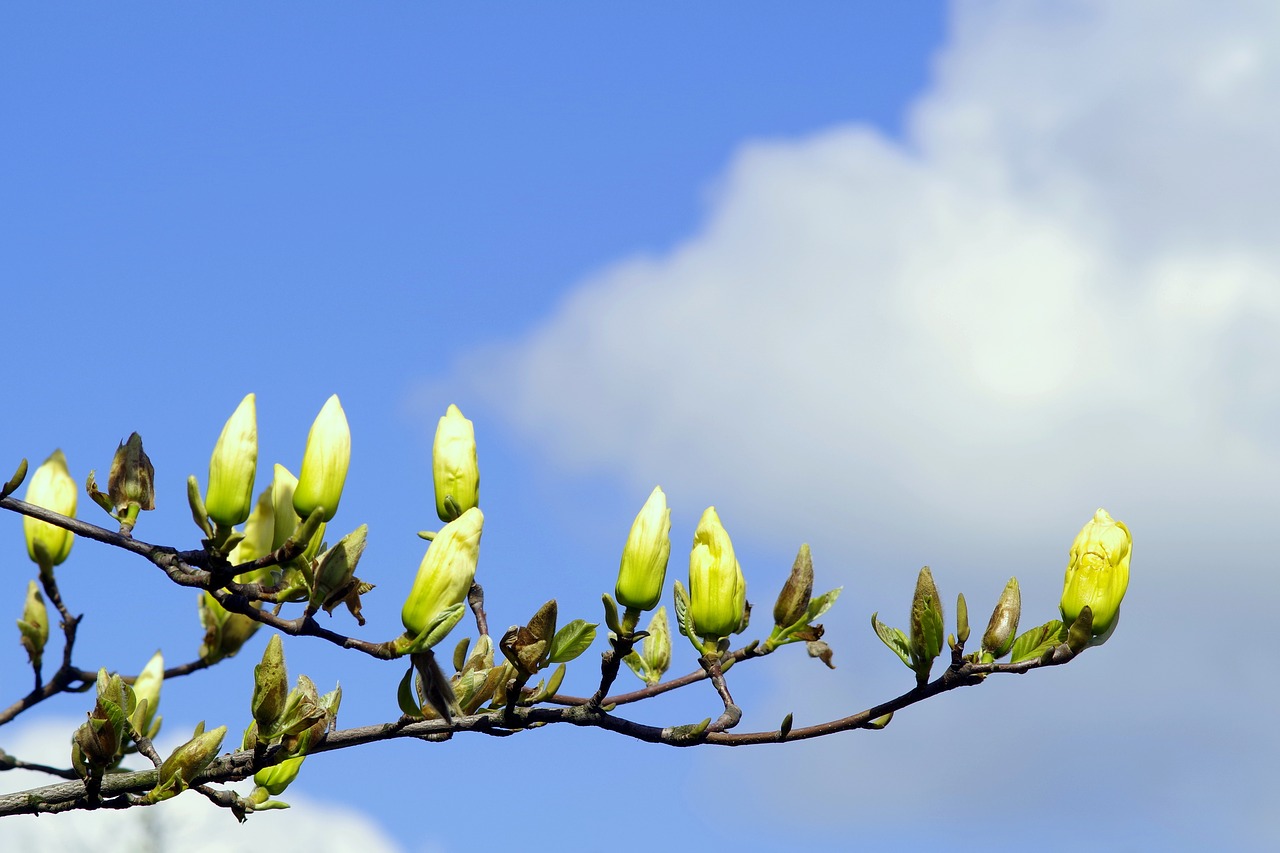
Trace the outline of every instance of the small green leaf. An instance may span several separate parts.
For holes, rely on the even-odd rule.
[[[901,630],[885,625],[878,620],[878,613],[873,613],[871,618],[873,628],[877,635],[891,650],[895,652],[905,665],[912,669],[909,641],[906,636]]]
[[[807,624],[811,624],[825,614],[834,604],[842,592],[843,587],[838,587],[827,592],[812,600],[807,609],[803,622]]]
[[[453,655],[453,664],[456,671],[461,672],[466,664],[467,660],[467,654],[470,643],[470,637],[463,637],[456,646]]]
[[[571,661],[580,655],[591,645],[595,638],[597,625],[581,619],[575,619],[559,630],[552,639],[549,658],[550,663],[561,663]]]
[[[646,683],[649,683],[649,669],[647,664],[638,652],[632,651],[623,658],[623,663],[639,678]]]
[[[397,692],[397,702],[400,709],[405,715],[419,719],[423,717],[421,706],[416,700],[415,691],[413,682],[415,671],[411,665],[400,682]]]
[[[1023,660],[1036,659],[1055,646],[1066,640],[1066,630],[1062,622],[1058,620],[1051,620],[1045,624],[1029,630],[1019,636],[1014,642],[1011,652],[1011,663],[1016,663]]]
[[[622,632],[618,614],[617,606],[612,597],[607,592],[601,596],[605,612],[605,622],[609,630],[616,635],[620,636]]]
[[[690,601],[687,592],[681,582],[677,580],[674,585],[674,600],[678,627],[681,634],[693,640],[697,646],[696,635],[692,624],[690,612]]]

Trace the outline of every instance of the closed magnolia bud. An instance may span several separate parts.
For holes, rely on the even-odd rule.
[[[648,636],[643,640],[641,652],[649,673],[648,681],[655,684],[670,666],[671,658],[671,638],[668,615],[664,605],[656,610],[647,628]]]
[[[801,546],[787,580],[779,595],[774,608],[774,622],[777,627],[786,628],[796,624],[807,612],[811,600],[814,580],[813,563],[808,543]]]
[[[249,562],[264,556],[272,551],[272,540],[274,532],[274,508],[271,498],[271,491],[268,487],[261,493],[246,521],[243,530],[243,537],[232,550],[228,556],[229,563],[234,566]],[[263,577],[270,574],[269,569],[262,569]],[[255,579],[246,576],[240,579],[246,582]],[[293,514],[291,506],[288,513]]]
[[[251,393],[245,396],[224,426],[210,459],[208,488],[205,499],[207,516],[227,528],[244,522],[251,512],[258,448],[255,395]]]
[[[445,522],[452,521],[468,509],[478,506],[479,476],[473,422],[463,416],[457,405],[450,405],[445,415],[439,419],[434,441],[432,459],[435,500],[438,517]],[[446,498],[451,498],[452,507],[446,504]]]
[[[472,507],[439,531],[431,543],[421,563],[410,593],[402,609],[402,621],[408,633],[415,637],[421,634],[435,616],[447,609],[465,601],[474,579],[483,524],[483,515],[480,509]]]
[[[644,611],[651,610],[661,597],[670,553],[670,513],[665,495],[659,486],[655,488],[633,522],[622,556],[615,591],[617,601],[625,607]]]
[[[133,432],[126,442],[119,445],[112,462],[108,482],[108,495],[117,513],[124,513],[132,507],[148,511],[154,509],[154,468],[143,448],[142,440],[138,432]]]
[[[158,732],[158,725],[154,725],[160,697],[160,693],[164,678],[164,660],[161,652],[157,651],[134,681],[133,688],[136,704],[130,720],[136,731],[147,737],[153,737],[153,726]]]
[[[197,733],[191,740],[177,748],[162,764],[159,770],[159,782],[152,796],[154,802],[177,794],[190,785],[217,756],[227,731],[227,726],[221,726],[210,731]]]
[[[940,597],[929,568],[924,566],[919,573],[913,599],[910,620],[910,642],[913,654],[919,660],[931,660],[939,654],[942,643],[943,612]]]
[[[991,654],[994,658],[999,659],[1011,650],[1019,624],[1021,603],[1019,586],[1016,577],[1010,579],[1003,591],[992,614],[982,640],[982,650]]]
[[[293,497],[293,506],[298,516],[304,519],[319,507],[324,509],[322,520],[328,522],[335,514],[341,497],[350,461],[351,438],[348,422],[336,393],[329,398],[313,423],[308,436],[302,465]]]
[[[25,498],[26,502],[72,518],[76,512],[78,488],[68,471],[65,456],[61,450],[55,450],[36,471],[29,482]],[[29,557],[44,570],[62,563],[69,554],[75,537],[69,530],[24,515],[23,526]]]
[[[255,682],[251,702],[251,711],[260,731],[265,734],[272,731],[284,708],[289,691],[282,642],[279,634],[273,634],[264,651],[261,663],[255,666],[254,671]]]
[[[355,569],[366,545],[368,525],[361,525],[320,556],[315,573],[315,579],[310,595],[311,608],[318,608],[328,602],[331,595],[342,592],[352,581]]]
[[[704,513],[695,531],[694,542],[690,557],[690,613],[696,633],[705,638],[724,638],[737,631],[743,621],[745,605],[745,582],[730,539],[713,507],[709,507]]]
[[[258,771],[254,776],[254,781],[256,785],[265,790],[272,796],[279,796],[298,775],[300,767],[305,759],[305,755],[286,759],[277,764]]]
[[[1101,507],[1077,536],[1071,548],[1060,606],[1064,622],[1069,625],[1077,619],[1085,605],[1092,610],[1092,632],[1095,637],[1108,633],[1116,619],[1128,585],[1132,539],[1129,531],[1123,523],[1115,520]]]
[[[30,581],[21,620],[17,622],[20,632],[20,642],[28,654],[30,662],[38,670],[42,661],[42,654],[49,635],[49,627],[47,611],[39,586],[36,581]]]
[[[274,464],[273,478],[269,491],[272,508],[273,530],[270,550],[277,550],[289,539],[299,524],[299,518],[292,502],[298,480],[290,471],[280,464]]]

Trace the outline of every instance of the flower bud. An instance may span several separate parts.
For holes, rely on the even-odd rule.
[[[456,405],[450,405],[445,415],[439,419],[433,445],[432,464],[436,507],[439,518],[445,522],[452,521],[465,511],[478,505],[479,476],[473,423],[463,415]],[[446,504],[446,498],[451,498],[452,507]]]
[[[281,715],[289,692],[287,678],[287,674],[281,638],[278,634],[273,634],[264,651],[261,663],[255,666],[254,671],[255,682],[251,702],[251,711],[261,733],[265,735],[273,731]]]
[[[795,624],[806,615],[811,600],[814,580],[813,563],[808,543],[801,546],[787,580],[779,595],[774,607],[774,623],[779,628],[786,628]]]
[[[1077,619],[1085,605],[1092,610],[1092,632],[1095,637],[1108,633],[1116,619],[1128,585],[1132,537],[1124,524],[1113,519],[1105,510],[1100,508],[1077,536],[1071,548],[1060,607],[1064,623],[1069,625]]]
[[[26,502],[72,518],[76,512],[78,488],[68,471],[64,454],[61,450],[55,450],[33,475],[26,491]],[[62,563],[69,554],[75,537],[70,531],[25,515],[22,520],[29,557],[44,570]]]
[[[177,748],[162,764],[159,770],[157,787],[147,796],[151,802],[158,802],[176,795],[187,788],[217,756],[227,731],[227,726],[221,726],[210,731],[202,732],[199,726],[196,734],[191,740]]]
[[[989,653],[996,659],[1001,658],[1011,650],[1017,631],[1020,615],[1021,602],[1019,586],[1016,577],[1010,579],[1003,591],[992,614],[982,640],[981,651]]]
[[[298,481],[296,477],[281,464],[274,465],[273,479],[269,490],[272,507],[273,530],[270,549],[274,551],[282,546],[294,532],[300,522],[293,504],[293,498]]]
[[[164,660],[161,652],[157,651],[134,681],[133,688],[136,704],[130,720],[135,730],[145,737],[151,738],[158,733],[160,720],[156,715],[160,698],[160,693],[164,678]]]
[[[136,517],[136,510],[154,510],[154,468],[143,448],[142,440],[138,432],[133,432],[127,441],[119,445],[112,462],[108,482],[108,495],[116,512]],[[137,509],[129,513],[131,508]]]
[[[483,515],[480,509],[473,507],[439,531],[430,545],[421,563],[410,593],[402,609],[402,621],[409,634],[416,637],[422,633],[437,614],[466,600],[474,579],[483,524]]]
[[[617,601],[625,607],[644,611],[651,610],[661,597],[670,551],[670,513],[665,495],[660,487],[655,487],[633,522],[622,556],[615,591]]]
[[[20,643],[27,652],[32,666],[38,671],[42,662],[42,654],[49,635],[49,627],[47,611],[39,586],[36,581],[30,581],[24,606],[22,619],[17,622],[21,634]]]
[[[240,565],[257,559],[264,556],[272,551],[272,540],[274,533],[274,506],[271,499],[271,491],[269,487],[261,493],[246,521],[243,530],[243,538],[239,541],[228,555],[228,560],[231,565]],[[252,582],[260,577],[264,578],[270,574],[269,569],[262,569],[263,574],[246,579],[242,577],[245,582]],[[292,515],[293,511],[290,505],[288,512]]]
[[[286,759],[277,764],[258,771],[254,776],[255,784],[266,791],[272,796],[279,796],[298,775],[300,767],[305,759],[305,754],[292,758]]]
[[[326,605],[336,595],[335,601],[341,601],[354,577],[355,569],[366,545],[368,526],[363,524],[353,532],[345,536],[335,545],[326,551],[319,558],[314,581],[309,599],[312,611]]]
[[[308,436],[301,469],[293,496],[293,506],[299,518],[305,518],[318,508],[323,508],[323,519],[326,523],[333,518],[339,504],[350,461],[350,429],[338,397],[335,393],[327,401],[313,423]]]
[[[668,616],[664,605],[656,610],[647,628],[648,636],[643,640],[641,651],[646,666],[647,676],[645,680],[650,683],[657,683],[669,667],[671,660],[671,636]]]
[[[205,499],[207,516],[223,526],[230,527],[245,521],[251,512],[258,446],[255,395],[251,393],[245,396],[224,426],[210,459],[208,488]]]
[[[737,631],[744,617],[745,603],[745,582],[730,539],[713,507],[709,507],[704,513],[695,531],[694,542],[690,557],[690,614],[696,632],[704,638],[724,638]]]
[[[923,567],[919,574],[913,598],[910,620],[910,643],[913,657],[920,661],[935,659],[940,652],[943,640],[942,636],[944,621],[940,596],[928,567]]]

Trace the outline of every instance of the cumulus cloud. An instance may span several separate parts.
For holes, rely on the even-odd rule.
[[[124,811],[74,812],[53,817],[13,816],[0,821],[0,846],[7,850],[76,851],[91,850],[103,853],[178,850],[188,853],[260,853],[265,850],[307,850],[316,853],[342,853],[356,849],[366,853],[400,853],[401,849],[375,821],[353,809],[302,795],[291,788],[283,798],[294,808],[258,814],[240,826],[228,811],[212,807],[202,796],[189,792],[157,806]],[[69,734],[80,723],[64,719],[44,719],[32,724],[15,724],[12,736],[6,736],[5,750],[25,761],[60,766],[68,764]],[[40,773],[13,769],[0,778],[6,791],[30,789],[60,781]],[[181,742],[171,736],[157,748],[165,755]],[[233,787],[246,795],[253,785],[246,781]]]
[[[1280,35],[1280,13],[1273,4],[974,3],[956,5],[952,44],[937,62],[937,81],[915,107],[903,141],[857,125],[833,128],[805,139],[745,143],[718,184],[703,228],[662,256],[629,258],[591,276],[529,337],[475,362],[473,377],[510,419],[565,462],[679,487],[714,481],[739,497],[753,521],[791,506],[799,518],[831,506],[866,520],[849,531],[854,536],[923,515],[963,527],[1000,504],[1032,518],[1107,500],[1129,502],[1166,495],[1171,483],[1224,494],[1278,466],[1274,425],[1280,397],[1280,260],[1273,234],[1280,69],[1267,44]]]
[[[970,568],[938,574],[945,596],[981,577],[994,596],[1010,573],[1022,578],[1028,620],[1052,618],[1069,538],[1100,504],[1136,531],[1133,583],[1120,634],[1068,675],[1024,680],[975,706],[1000,723],[998,735],[957,743],[946,716],[919,708],[872,744],[810,750],[811,763],[782,757],[708,758],[714,779],[760,779],[726,763],[752,760],[764,778],[820,777],[842,782],[823,796],[833,819],[889,828],[951,803],[965,776],[1028,792],[1020,807],[1028,841],[1041,845],[1056,790],[1116,832],[1156,821],[1183,844],[1231,843],[1206,829],[1205,807],[1249,845],[1277,835],[1255,784],[1268,776],[1256,743],[1277,744],[1250,708],[1275,706],[1276,688],[1254,686],[1202,633],[1223,619],[1237,626],[1233,647],[1267,648],[1257,602],[1275,594],[1274,486],[1280,467],[1280,245],[1275,238],[1280,130],[1280,7],[1268,2],[956,2],[950,41],[900,140],[859,124],[831,128],[802,139],[744,142],[713,191],[704,225],[662,255],[626,258],[587,277],[553,314],[521,340],[468,360],[462,374],[558,465],[615,473],[638,492],[660,481],[677,507],[687,494],[729,505],[725,523],[765,539],[781,525],[825,541],[837,580],[857,585],[845,599],[910,593],[911,577],[843,570],[860,556],[914,553],[924,539]],[[843,711],[896,685],[858,657],[858,683],[822,688],[813,673],[787,673],[764,702],[769,720],[806,702]],[[914,774],[908,803],[880,776],[843,780],[860,758],[876,769],[930,761],[953,755],[957,772]],[[1209,791],[1189,767],[1220,764],[1230,755],[1231,781]],[[1238,707],[1232,735],[1214,731],[1225,701]],[[797,802],[780,796],[759,806],[790,815]],[[1177,636],[1176,662],[1147,655]],[[853,791],[866,808],[854,819],[840,803]],[[930,838],[954,845],[956,826],[946,822]],[[1109,835],[1122,846],[1145,836]]]

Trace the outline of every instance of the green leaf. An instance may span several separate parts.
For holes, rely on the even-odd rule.
[[[886,626],[878,620],[878,613],[873,613],[871,618],[874,631],[879,637],[902,661],[909,668],[913,668],[911,660],[910,646],[906,635],[899,629]]]
[[[464,668],[468,659],[467,654],[470,643],[470,637],[463,637],[455,647],[453,655],[453,664],[456,671],[461,672]]]
[[[649,683],[648,673],[649,669],[647,664],[637,652],[633,651],[623,658],[623,663],[639,678],[646,683]]]
[[[423,717],[421,706],[416,699],[413,681],[415,671],[411,665],[401,680],[397,690],[397,702],[400,709],[405,715],[419,719]]]
[[[1051,620],[1045,624],[1029,630],[1017,637],[1012,647],[1010,663],[1016,663],[1023,660],[1036,659],[1055,646],[1066,641],[1066,628],[1060,620]]]
[[[674,600],[678,626],[680,633],[697,643],[691,619],[689,597],[683,585],[677,580],[674,585]]]
[[[608,593],[604,593],[602,597],[605,613],[605,622],[609,630],[616,635],[620,636],[622,632],[618,614],[617,606],[613,599]]]
[[[834,604],[842,592],[843,587],[838,587],[823,594],[810,602],[803,620],[805,624],[811,624],[826,613]]]
[[[592,643],[596,636],[597,624],[588,623],[581,619],[575,619],[560,629],[552,639],[549,659],[550,663],[561,663],[571,661],[583,653]]]

